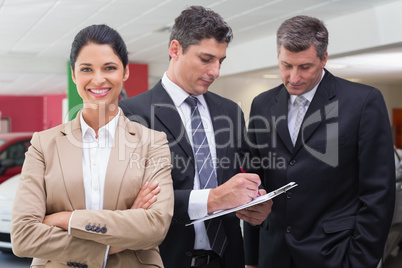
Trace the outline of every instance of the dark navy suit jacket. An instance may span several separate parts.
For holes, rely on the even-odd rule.
[[[306,113],[296,144],[294,148],[288,131],[288,101],[289,95],[285,87],[281,85],[261,94],[254,99],[250,113],[249,136],[251,146],[252,158],[265,159],[260,166],[254,166],[255,171],[261,176],[263,185],[267,192],[294,180],[299,186],[275,198],[271,213],[261,226],[255,227],[245,224],[245,235],[246,262],[260,267],[279,268],[297,267],[316,268],[367,268],[376,267],[382,255],[393,214],[395,193],[395,169],[391,131],[386,107],[381,93],[375,88],[351,82],[335,77],[327,70]]]
[[[194,175],[195,169],[193,153],[185,128],[172,100],[159,81],[151,90],[126,100],[120,101],[119,105],[130,120],[139,122],[150,128],[165,132],[169,142],[173,165],[172,174],[175,202],[173,219],[166,238],[160,247],[163,262],[166,268],[190,267],[191,253],[194,247],[195,234],[193,226],[184,226],[189,223],[188,208],[189,196],[194,184]],[[240,107],[233,102],[208,91],[204,96],[210,113],[215,134],[217,161],[217,176],[219,186],[241,171],[240,166],[246,150],[245,138],[246,140],[244,117]],[[224,254],[224,260],[227,268],[244,268],[244,251],[239,219],[233,213],[222,217],[228,240],[228,245]]]

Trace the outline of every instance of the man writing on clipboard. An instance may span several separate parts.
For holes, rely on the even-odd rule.
[[[166,268],[186,268],[190,267],[209,268],[244,268],[244,250],[239,218],[259,225],[267,216],[271,209],[272,201],[268,201],[248,210],[230,214],[190,226],[184,226],[191,221],[219,210],[233,208],[251,201],[257,196],[260,179],[257,174],[242,174],[235,162],[237,157],[242,158],[247,151],[245,137],[245,126],[243,114],[236,103],[208,91],[209,86],[219,75],[220,67],[226,56],[226,49],[232,38],[232,30],[219,14],[199,6],[192,6],[182,12],[176,19],[172,29],[169,48],[170,59],[168,69],[160,81],[151,89],[139,95],[120,102],[120,106],[128,118],[141,123],[153,129],[166,132],[172,157],[172,174],[175,202],[173,219],[167,235],[160,247],[161,256]]]

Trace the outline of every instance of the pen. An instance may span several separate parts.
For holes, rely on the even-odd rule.
[[[246,173],[244,169],[241,167],[240,168],[240,169],[242,173]],[[258,196],[261,196],[260,192],[258,190]]]

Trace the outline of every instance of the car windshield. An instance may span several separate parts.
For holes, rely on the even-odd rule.
[[[0,139],[0,146],[7,142],[8,141],[4,140]]]

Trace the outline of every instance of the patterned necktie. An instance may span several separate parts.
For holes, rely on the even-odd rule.
[[[297,110],[298,110],[295,124],[293,133],[292,138],[293,145],[295,145],[303,119],[306,112],[306,107],[305,107],[308,103],[309,102],[305,97],[301,96],[297,96],[295,100],[295,105],[297,106]]]
[[[190,95],[185,101],[191,108],[191,122],[193,146],[194,156],[199,176],[200,186],[201,189],[217,188],[217,178],[211,154],[202,121],[198,110],[197,99]],[[210,243],[212,249],[222,257],[227,241],[226,234],[220,218],[215,218],[211,220],[205,221],[205,225]]]

